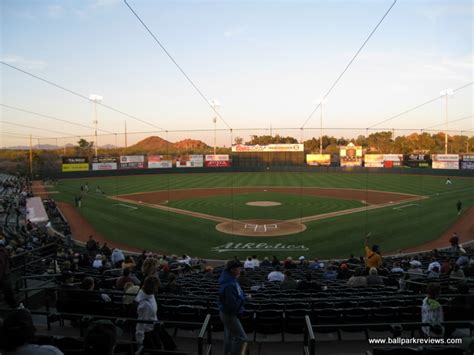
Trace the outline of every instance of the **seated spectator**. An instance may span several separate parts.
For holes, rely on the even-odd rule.
[[[359,267],[355,269],[354,275],[350,277],[346,284],[349,287],[363,287],[367,286],[367,279],[362,274],[362,269]]]
[[[284,275],[284,279],[281,283],[280,286],[281,290],[296,290],[298,285],[296,281],[292,278],[292,274],[291,271],[287,270]]]
[[[112,252],[108,246],[106,242],[105,242],[101,248],[101,253],[107,257],[110,257],[112,254]]]
[[[422,329],[423,334],[427,337],[439,337],[443,336],[444,330],[440,323],[444,321],[443,310],[441,304],[437,300],[440,293],[440,285],[437,283],[430,283],[427,287],[427,297],[423,299],[422,304],[422,317],[421,321],[424,323],[430,323],[431,326],[423,326]]]
[[[268,276],[268,281],[273,282],[280,282],[284,280],[284,275],[280,270],[280,266],[276,265],[275,270],[269,273]]]
[[[30,344],[34,339],[36,328],[34,327],[31,315],[29,311],[25,309],[20,309],[9,312],[3,323],[2,332],[2,342],[7,354],[28,355],[63,355],[63,352],[54,346],[50,345],[42,345]]]
[[[88,328],[85,335],[84,342],[84,347],[86,355],[110,355],[114,354],[115,345],[118,337],[121,337],[123,333],[121,329],[115,326],[111,321],[107,320],[99,320],[93,322]]]
[[[142,265],[141,270],[143,276],[142,280],[149,276],[154,276],[158,277],[158,261],[156,258],[150,257],[145,259]]]
[[[90,257],[91,256],[96,255],[98,250],[97,243],[93,238],[92,234],[91,236],[90,234],[89,239],[86,244],[86,249]]]
[[[119,277],[116,281],[116,282],[115,286],[117,290],[123,290],[126,283],[131,282],[132,284],[139,285],[140,281],[135,277],[131,275],[131,272],[129,268],[125,268],[122,272],[122,276]]]
[[[245,262],[244,263],[244,269],[254,269],[255,266],[253,261],[251,257],[249,256]]]
[[[404,269],[401,266],[400,262],[395,262],[393,265],[392,269],[389,271],[392,273],[404,273]]]
[[[111,258],[112,263],[113,267],[117,268],[121,268],[121,266],[122,264],[125,259],[124,253],[121,250],[117,248],[115,248],[112,253]]]
[[[347,264],[354,266],[360,265],[360,260],[357,258],[355,258],[354,254],[350,254],[350,256],[347,261]]]
[[[314,261],[310,263],[309,268],[312,270],[318,270],[325,266],[324,265],[323,263],[320,263],[318,259],[314,259]]]
[[[272,258],[272,260],[271,264],[273,267],[280,266],[280,262],[278,258],[274,255]]]
[[[344,263],[342,264],[341,264],[338,270],[337,279],[340,280],[347,280],[352,276],[352,272],[348,269],[348,265]]]
[[[451,252],[458,252],[460,247],[459,246],[459,237],[457,233],[458,232],[454,232],[452,237],[451,237],[449,241],[451,246]]]
[[[94,261],[93,262],[92,267],[96,269],[98,269],[102,268],[103,264],[102,266],[102,255],[98,254],[97,254]]]
[[[238,281],[241,287],[244,288],[249,289],[254,283],[251,279],[247,277],[245,270],[241,270],[240,277],[239,275]]]
[[[336,266],[330,265],[329,265],[326,270],[323,274],[323,280],[327,281],[331,281],[336,280],[338,275]]]
[[[170,268],[168,265],[163,265],[161,269],[158,274],[161,283],[167,283],[169,279],[171,273]]]
[[[203,278],[209,280],[214,280],[215,278],[214,274],[213,273],[213,267],[209,265],[205,267],[204,270]]]
[[[474,294],[470,294],[469,290],[469,286],[466,282],[462,281],[457,286],[457,291],[460,295],[453,298],[449,301],[449,306],[457,307],[465,309],[467,315],[470,314],[472,315],[474,311]]]
[[[269,257],[265,257],[263,261],[260,264],[261,267],[268,267],[272,265],[268,258]]]
[[[378,273],[377,269],[372,267],[372,268],[369,269],[369,274],[366,278],[367,280],[367,286],[379,286],[379,285],[383,286],[384,284],[382,277],[378,275]]]
[[[322,287],[320,284],[315,281],[312,281],[312,276],[311,272],[306,272],[305,277],[305,279],[299,282],[297,288],[298,290],[303,291],[313,292],[317,292],[321,291]]]
[[[131,270],[132,271],[135,269],[136,265],[134,258],[132,256],[128,255],[125,259],[123,263],[122,262],[122,267],[123,269],[127,268]]]
[[[175,273],[171,272],[169,276],[167,284],[162,289],[164,293],[176,294],[180,294],[182,292],[181,287],[181,286],[177,284],[177,277]]]
[[[258,258],[257,259],[257,255],[252,255],[252,260],[255,268],[259,268],[260,266],[260,262]]]
[[[125,294],[122,298],[122,303],[126,305],[132,304],[134,302],[135,298],[138,293],[140,289],[139,286],[135,285],[131,282],[127,282],[124,286],[124,290]]]
[[[408,273],[410,277],[411,280],[415,280],[418,279],[423,278],[423,272],[421,269],[421,264],[420,262],[416,260],[412,260],[409,264],[410,264],[410,269],[409,267]]]
[[[289,269],[295,269],[297,267],[292,258],[293,257],[287,257],[287,258],[284,263],[283,266],[284,268]]]
[[[464,271],[462,270],[458,264],[455,264],[453,270],[450,275],[450,278],[457,279],[464,279],[465,277]]]
[[[440,269],[441,271],[441,265],[436,259],[436,257],[432,257],[431,260],[431,262],[428,267],[428,272],[429,272],[435,267],[437,267],[439,271]]]
[[[447,274],[449,275],[453,269],[454,261],[451,262],[448,258],[445,258],[442,263],[440,271],[441,273],[446,275]]]
[[[429,273],[428,273],[427,277],[430,279],[439,279],[440,275],[439,268],[436,266],[435,265]]]
[[[86,302],[90,301],[92,302],[96,301],[111,302],[111,298],[106,294],[92,293],[88,293],[83,292],[85,293],[80,293],[79,296],[81,301]],[[88,291],[94,291],[95,287],[95,280],[91,277],[85,277],[82,281],[81,286],[80,284],[80,289]]]
[[[463,271],[464,271],[465,277],[470,277],[468,278],[474,277],[474,259],[471,259],[467,266],[465,267]]]

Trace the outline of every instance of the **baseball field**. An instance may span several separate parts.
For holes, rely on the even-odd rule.
[[[76,196],[82,196],[81,207],[68,207],[67,219],[81,217],[83,222],[75,224],[76,231],[89,226],[106,240],[121,246],[128,246],[133,250],[145,249],[172,254],[186,253],[190,255],[215,259],[225,259],[235,255],[242,257],[257,253],[260,257],[269,255],[318,258],[324,259],[362,254],[365,235],[370,232],[372,242],[379,244],[385,253],[416,247],[437,239],[463,218],[463,214],[474,205],[474,178],[452,178],[453,183],[447,186],[445,177],[420,175],[385,174],[265,172],[259,173],[180,174],[109,177],[105,178],[65,179],[48,189],[53,199],[72,206]],[[459,199],[463,204],[462,214],[458,215],[455,205]],[[88,186],[88,192],[81,193],[81,185]]]

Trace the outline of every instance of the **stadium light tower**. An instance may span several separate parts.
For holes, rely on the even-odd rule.
[[[217,130],[217,116],[215,112],[214,115],[213,119],[214,127],[214,155],[216,155],[216,144],[217,136],[216,138]],[[220,107],[220,104],[218,100],[214,98],[215,99],[210,100],[209,102],[216,112]]]
[[[445,154],[448,154],[448,98],[454,94],[454,93],[453,89],[447,89],[440,92],[440,96],[444,96],[445,98],[445,126]]]
[[[97,118],[97,103],[99,103],[102,101],[103,97],[99,95],[93,94],[92,93],[89,97],[90,101],[94,103],[94,118],[93,122],[95,130],[95,140],[94,144],[95,148],[95,155],[97,158],[98,153],[98,149],[97,132],[98,121]]]
[[[317,101],[320,105],[320,154],[323,154],[323,146],[322,142],[323,134],[323,106],[327,103],[327,99],[325,98],[321,98]]]

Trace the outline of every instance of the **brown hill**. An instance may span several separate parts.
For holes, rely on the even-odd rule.
[[[134,145],[129,147],[131,149],[136,149],[148,151],[151,150],[179,149],[205,149],[210,147],[201,140],[187,139],[182,140],[175,143],[170,142],[160,137],[156,136],[150,136],[140,141]]]
[[[165,149],[173,147],[173,143],[170,142],[157,136],[150,136],[140,141],[134,145],[129,148],[135,149],[152,150],[156,150]]]
[[[186,139],[184,139],[173,144],[174,148],[179,149],[205,149],[210,147],[207,144],[200,140]]]

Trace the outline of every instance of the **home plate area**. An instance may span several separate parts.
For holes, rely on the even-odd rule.
[[[228,234],[245,236],[266,237],[271,237],[287,235],[303,232],[306,228],[305,224],[293,221],[269,220],[235,220],[221,223],[216,226],[217,230]]]

